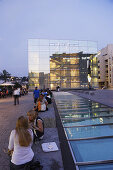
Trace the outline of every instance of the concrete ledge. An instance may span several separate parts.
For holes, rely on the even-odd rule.
[[[55,118],[43,118],[44,122],[44,127],[47,128],[56,128],[56,122]]]
[[[47,128],[56,128],[56,121],[54,111],[53,104],[52,104],[48,106],[48,111],[43,112],[39,112],[39,116],[44,120],[44,127]]]
[[[61,151],[62,155],[63,164],[64,170],[76,170],[74,161],[73,160],[73,159],[69,146],[64,130],[63,126],[62,125],[62,124],[57,108],[55,101],[55,100],[53,101],[55,113],[56,119],[56,123],[58,131],[59,138]]]
[[[39,116],[44,120],[44,128],[45,126],[44,131],[45,131],[44,134],[44,138],[41,140],[36,142],[33,146],[33,148],[35,155],[34,159],[37,160],[37,158],[40,162],[42,166],[43,164],[43,170],[64,170],[63,166],[62,157],[61,153],[59,140],[58,135],[57,129],[56,126],[56,121],[55,112],[53,106],[53,104],[50,104],[48,107],[48,111],[43,112],[39,112]],[[46,143],[48,142],[56,142],[57,145],[59,150],[58,151],[50,152],[44,152],[42,149],[41,143],[42,145],[42,143]]]
[[[33,145],[33,149],[35,153],[35,155],[34,159],[37,160],[37,157],[40,162],[42,166],[43,164],[43,170],[64,170],[63,166],[61,153],[59,139],[58,140],[58,135],[57,128],[45,128],[45,132],[44,137],[41,141],[37,141],[36,144]],[[50,152],[44,152],[42,149],[41,145],[42,143],[53,142],[53,141],[56,142],[57,145],[59,150],[58,151]]]

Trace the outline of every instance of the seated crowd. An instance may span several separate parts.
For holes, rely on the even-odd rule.
[[[20,116],[17,121],[16,123],[16,127],[11,133],[9,139],[8,152],[11,157],[10,168],[10,170],[29,170],[38,167],[41,169],[42,169],[42,167],[39,162],[40,161],[35,162],[33,161],[34,153],[31,147],[32,147],[33,142],[35,142],[37,138],[39,140],[43,139],[44,133],[44,122],[42,118],[40,116],[39,118],[38,112],[47,110],[48,103],[52,103],[47,101],[47,96],[51,94],[48,93],[44,94],[42,90],[40,94],[39,92],[39,96],[36,101],[34,97],[35,104],[35,108],[32,108],[34,109],[27,112],[27,116]],[[51,99],[51,96],[48,98]]]
[[[36,87],[33,93],[34,97],[34,110],[39,112],[40,111],[47,111],[48,109],[48,104],[51,104],[52,100],[51,101],[52,94],[50,90],[40,90],[40,91],[36,88],[38,87]]]

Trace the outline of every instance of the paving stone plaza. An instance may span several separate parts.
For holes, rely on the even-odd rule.
[[[33,95],[34,94],[30,93],[29,94],[20,98],[20,104],[15,106],[13,100],[14,100],[12,96],[12,98],[0,99],[0,170],[9,170],[9,157],[5,152],[4,154],[4,150],[7,150],[9,137],[11,130],[15,128],[17,118],[22,115],[24,115],[25,116],[27,112],[28,111],[33,108]],[[55,118],[53,104],[49,105],[49,110],[46,112],[41,113],[41,115],[40,115],[45,121],[45,133],[44,137],[42,141],[37,141],[36,144],[33,145],[33,149],[35,154],[35,160],[39,160],[43,166],[43,169],[46,170],[58,169],[63,170],[62,158],[61,155],[59,142],[57,130],[55,123]],[[41,144],[44,143],[48,142],[52,142],[55,141],[59,149],[57,152],[52,152],[46,153],[42,151]]]

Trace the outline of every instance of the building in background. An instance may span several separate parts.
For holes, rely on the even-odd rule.
[[[91,87],[93,87],[97,89],[98,87],[99,89],[98,78],[98,66],[97,55],[90,55],[89,63],[89,67],[90,71],[89,70],[88,76],[90,76],[90,81]]]
[[[64,40],[57,40],[37,39],[29,39],[28,42],[28,61],[29,81],[29,85],[30,89],[34,89],[35,85],[36,86],[41,89],[46,88],[55,89],[55,86],[59,85],[60,87],[65,88],[83,88],[88,86],[88,72],[87,70],[88,66],[87,61],[97,53],[97,42],[89,41],[84,41]],[[91,69],[93,69],[93,64]],[[91,83],[93,79],[91,79]],[[94,86],[94,82],[92,85]],[[92,76],[92,74],[89,75]]]
[[[90,86],[93,87],[97,88],[98,87],[97,80],[98,73],[97,68],[97,62],[95,55],[87,54],[83,54],[83,52],[78,52],[80,53],[64,54],[66,53],[60,54],[52,54],[54,55],[50,57],[50,81],[51,89],[55,89],[58,86],[63,89],[64,88],[88,88],[89,84],[88,79],[88,73],[90,77]],[[89,68],[90,72],[88,72],[88,70]],[[87,62],[91,60],[91,62]],[[91,63],[90,65],[87,63]],[[95,57],[95,61],[94,59]]]
[[[99,87],[102,88],[113,88],[113,44],[110,44],[106,46],[106,47],[99,51],[97,56],[98,60],[98,75]]]

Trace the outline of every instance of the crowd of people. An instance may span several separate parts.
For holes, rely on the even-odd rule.
[[[15,87],[9,87],[11,88],[4,87],[2,88],[0,88],[0,98],[12,97],[13,95],[13,93],[15,89]],[[26,88],[17,88],[20,89],[20,96],[26,95],[28,93],[28,89]]]
[[[14,91],[10,88],[11,89],[5,88],[0,88],[0,98],[4,98],[10,96],[12,96],[13,92]]]
[[[33,93],[34,99],[34,110],[37,111],[47,111],[48,109],[48,104],[52,104],[51,103],[52,92],[48,89],[44,90],[40,89],[42,90],[37,89],[37,87],[36,87]]]
[[[30,166],[32,170],[33,169],[33,165],[35,165],[34,168],[38,167],[41,169],[42,167],[39,162],[35,162],[33,161],[34,153],[32,149],[32,144],[37,140],[42,140],[44,135],[44,122],[42,118],[37,114],[40,112],[49,110],[48,109],[48,104],[51,104],[52,100],[51,101],[52,94],[50,90],[49,89],[45,90],[40,90],[36,87],[33,93],[34,101],[34,105],[32,109],[33,110],[28,111],[26,116],[20,116],[17,121],[16,123],[16,127],[13,131],[12,129],[9,139],[8,152],[11,157],[10,168],[10,170],[30,170]],[[43,106],[44,104],[45,106],[45,107]]]

